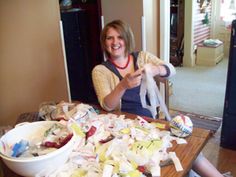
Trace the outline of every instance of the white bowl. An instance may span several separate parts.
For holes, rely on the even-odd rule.
[[[69,156],[73,149],[74,145],[74,135],[69,142],[62,147],[56,150],[45,155],[34,157],[20,158],[16,158],[7,156],[5,150],[4,152],[3,143],[10,147],[16,143],[23,139],[31,141],[36,137],[43,137],[43,133],[54,124],[59,122],[55,121],[39,121],[37,122],[29,123],[16,127],[8,132],[3,136],[1,138],[2,143],[0,143],[0,155],[3,161],[11,170],[20,175],[25,176],[34,176],[37,174],[43,174],[49,171],[55,170],[57,168],[62,165],[68,160]]]

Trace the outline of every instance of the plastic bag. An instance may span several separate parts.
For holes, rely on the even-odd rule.
[[[142,77],[142,79],[140,91],[140,95],[142,106],[143,107],[149,109],[152,114],[153,118],[156,118],[157,112],[156,108],[158,107],[156,106],[160,106],[165,115],[167,120],[170,121],[171,119],[164,101],[163,100],[161,94],[153,77],[149,70],[144,65],[144,69],[145,71]],[[146,95],[147,95],[150,102],[150,105],[147,105],[146,100]]]

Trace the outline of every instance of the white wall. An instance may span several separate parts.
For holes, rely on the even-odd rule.
[[[214,12],[214,16],[212,18],[213,23],[212,26],[212,38],[218,39],[222,41],[224,44],[224,56],[226,57],[230,56],[229,55],[230,39],[231,31],[226,29],[224,25],[224,24],[220,18],[220,9],[221,5],[220,4],[220,0],[214,0],[212,5],[213,5]]]
[[[169,22],[170,16],[170,2],[168,1],[161,1],[160,4],[160,39],[157,40],[160,40],[160,58],[161,58],[166,61],[169,61],[170,41],[170,20]]]

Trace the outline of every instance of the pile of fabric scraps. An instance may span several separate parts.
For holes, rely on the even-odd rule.
[[[75,119],[69,119],[68,124],[73,130],[78,137],[80,137],[78,142],[76,142],[75,147],[67,163],[55,171],[43,175],[51,177],[58,176],[68,177],[66,176],[79,177],[114,177],[125,176],[134,177],[157,176],[161,176],[161,167],[170,164],[174,165],[177,171],[183,170],[182,166],[175,152],[169,152],[166,150],[172,146],[172,142],[175,141],[179,144],[183,144],[187,143],[185,139],[172,136],[169,131],[157,129],[156,123],[150,123],[138,116],[136,120],[129,119],[122,115],[119,116],[114,114],[97,114],[93,112],[90,112],[87,117],[86,121],[75,121]],[[39,177],[41,175],[35,175]]]
[[[83,103],[78,104],[74,103],[70,103],[62,101],[60,103],[50,102],[46,102],[41,104],[39,110],[39,115],[42,119],[47,120],[65,120],[67,121],[72,118],[76,120],[78,119],[85,118],[87,117],[89,113],[96,113],[93,107],[87,104],[81,104]]]

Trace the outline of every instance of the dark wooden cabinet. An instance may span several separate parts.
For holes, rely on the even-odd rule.
[[[100,40],[100,34],[102,29],[101,20],[101,0],[73,0],[73,5],[72,3],[73,8],[77,8],[81,9],[86,10],[87,14],[87,18],[86,21],[89,27],[88,32],[88,36],[89,50],[91,57],[91,66],[92,68],[96,65],[101,63],[103,60],[103,53],[101,49]]]
[[[74,101],[78,100],[87,103],[97,103],[97,98],[93,86],[92,81],[91,72],[95,65],[100,64],[103,60],[103,55],[100,44],[101,20],[100,18],[101,14],[101,4],[100,0],[72,0],[72,5],[66,8],[61,8],[61,18],[63,25],[64,38],[66,54],[68,73],[70,90],[71,94],[71,100]]]
[[[227,82],[226,87],[225,102],[224,106],[223,119],[221,134],[221,146],[226,148],[235,149],[236,151],[236,69],[235,71],[236,65],[236,20],[234,20],[232,24],[231,38],[229,59],[228,66]]]
[[[97,55],[95,58],[94,54],[98,54],[97,53],[93,46],[93,42],[91,39],[91,30],[89,15],[88,11],[84,9],[78,8],[72,8],[61,11],[61,18],[63,25],[64,38],[66,54],[68,73],[70,90],[71,94],[71,100],[74,101],[78,100],[83,102],[90,103],[96,103],[97,98],[96,97],[93,87],[91,75],[91,72],[94,66],[102,60],[102,56]]]
[[[183,53],[183,48],[184,30],[184,0],[171,0],[170,7],[170,61],[174,66],[178,66],[182,65]]]

